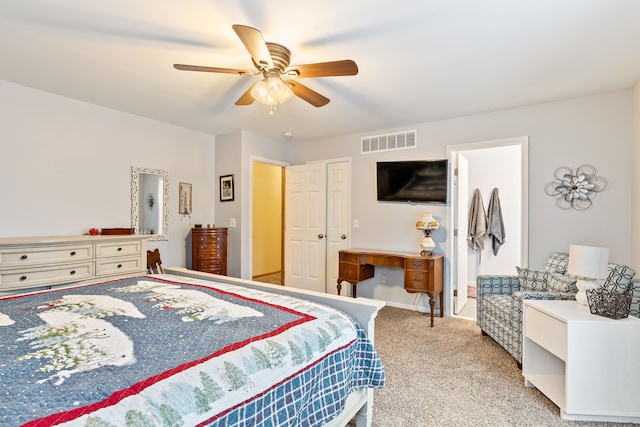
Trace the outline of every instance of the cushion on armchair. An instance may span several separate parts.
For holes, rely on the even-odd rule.
[[[520,285],[520,290],[533,291],[545,291],[547,287],[547,271],[529,269],[527,268],[516,267],[517,272]]]
[[[550,272],[556,272],[561,274],[565,274],[568,267],[569,254],[565,252],[555,252],[550,255],[545,265],[544,270]]]
[[[547,290],[550,292],[577,292],[576,283],[578,279],[573,276],[566,275],[556,272],[552,272],[547,275]]]

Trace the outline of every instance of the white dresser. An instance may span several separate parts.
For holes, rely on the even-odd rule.
[[[83,235],[79,236],[0,238],[0,295],[4,295],[56,286],[87,282],[97,279],[106,279],[144,274],[146,270],[146,242],[148,235],[121,235],[97,236]]]
[[[640,319],[633,317],[615,320],[591,314],[588,307],[573,301],[528,300],[524,302],[523,345],[523,374],[527,386],[535,386],[560,408],[561,418],[575,420],[626,422],[640,423],[640,394],[637,390],[640,379]]]

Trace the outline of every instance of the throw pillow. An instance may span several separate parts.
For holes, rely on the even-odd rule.
[[[568,265],[569,257],[569,253],[560,252],[556,252],[551,254],[548,259],[545,266],[544,270],[550,272],[557,272],[563,274],[566,272]]]
[[[576,284],[577,280],[575,277],[570,276],[562,274],[556,272],[548,273],[547,280],[548,291],[553,292],[577,292]]]
[[[520,284],[520,290],[539,291],[545,291],[547,287],[547,272],[542,270],[534,270],[520,267],[516,267]]]
[[[624,292],[632,280],[635,274],[635,270],[627,266],[613,263],[608,263],[608,274],[603,283],[602,286],[609,291]]]

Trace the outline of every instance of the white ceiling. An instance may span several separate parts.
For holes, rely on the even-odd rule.
[[[173,1],[137,0],[3,0],[0,5],[0,79],[60,95],[213,134],[245,129],[274,136],[291,131],[297,141],[406,126],[413,124],[632,87],[640,78],[640,0],[379,0],[360,1],[328,0],[310,2],[289,0],[195,0]],[[305,85],[332,99],[328,105],[318,109],[297,98],[278,107],[275,116],[268,116],[268,107],[258,103],[241,107],[233,104],[258,77],[179,71],[173,68],[174,63],[246,69],[253,68],[250,56],[232,29],[232,23],[260,28],[265,40],[283,44],[292,51],[292,65],[353,58],[360,70],[357,76],[303,79]]]

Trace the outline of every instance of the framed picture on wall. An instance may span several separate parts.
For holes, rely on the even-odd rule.
[[[220,177],[220,202],[227,201],[234,201],[234,188],[233,175],[225,175]]]
[[[189,183],[179,182],[179,213],[184,215],[188,215],[192,213],[192,184]]]

